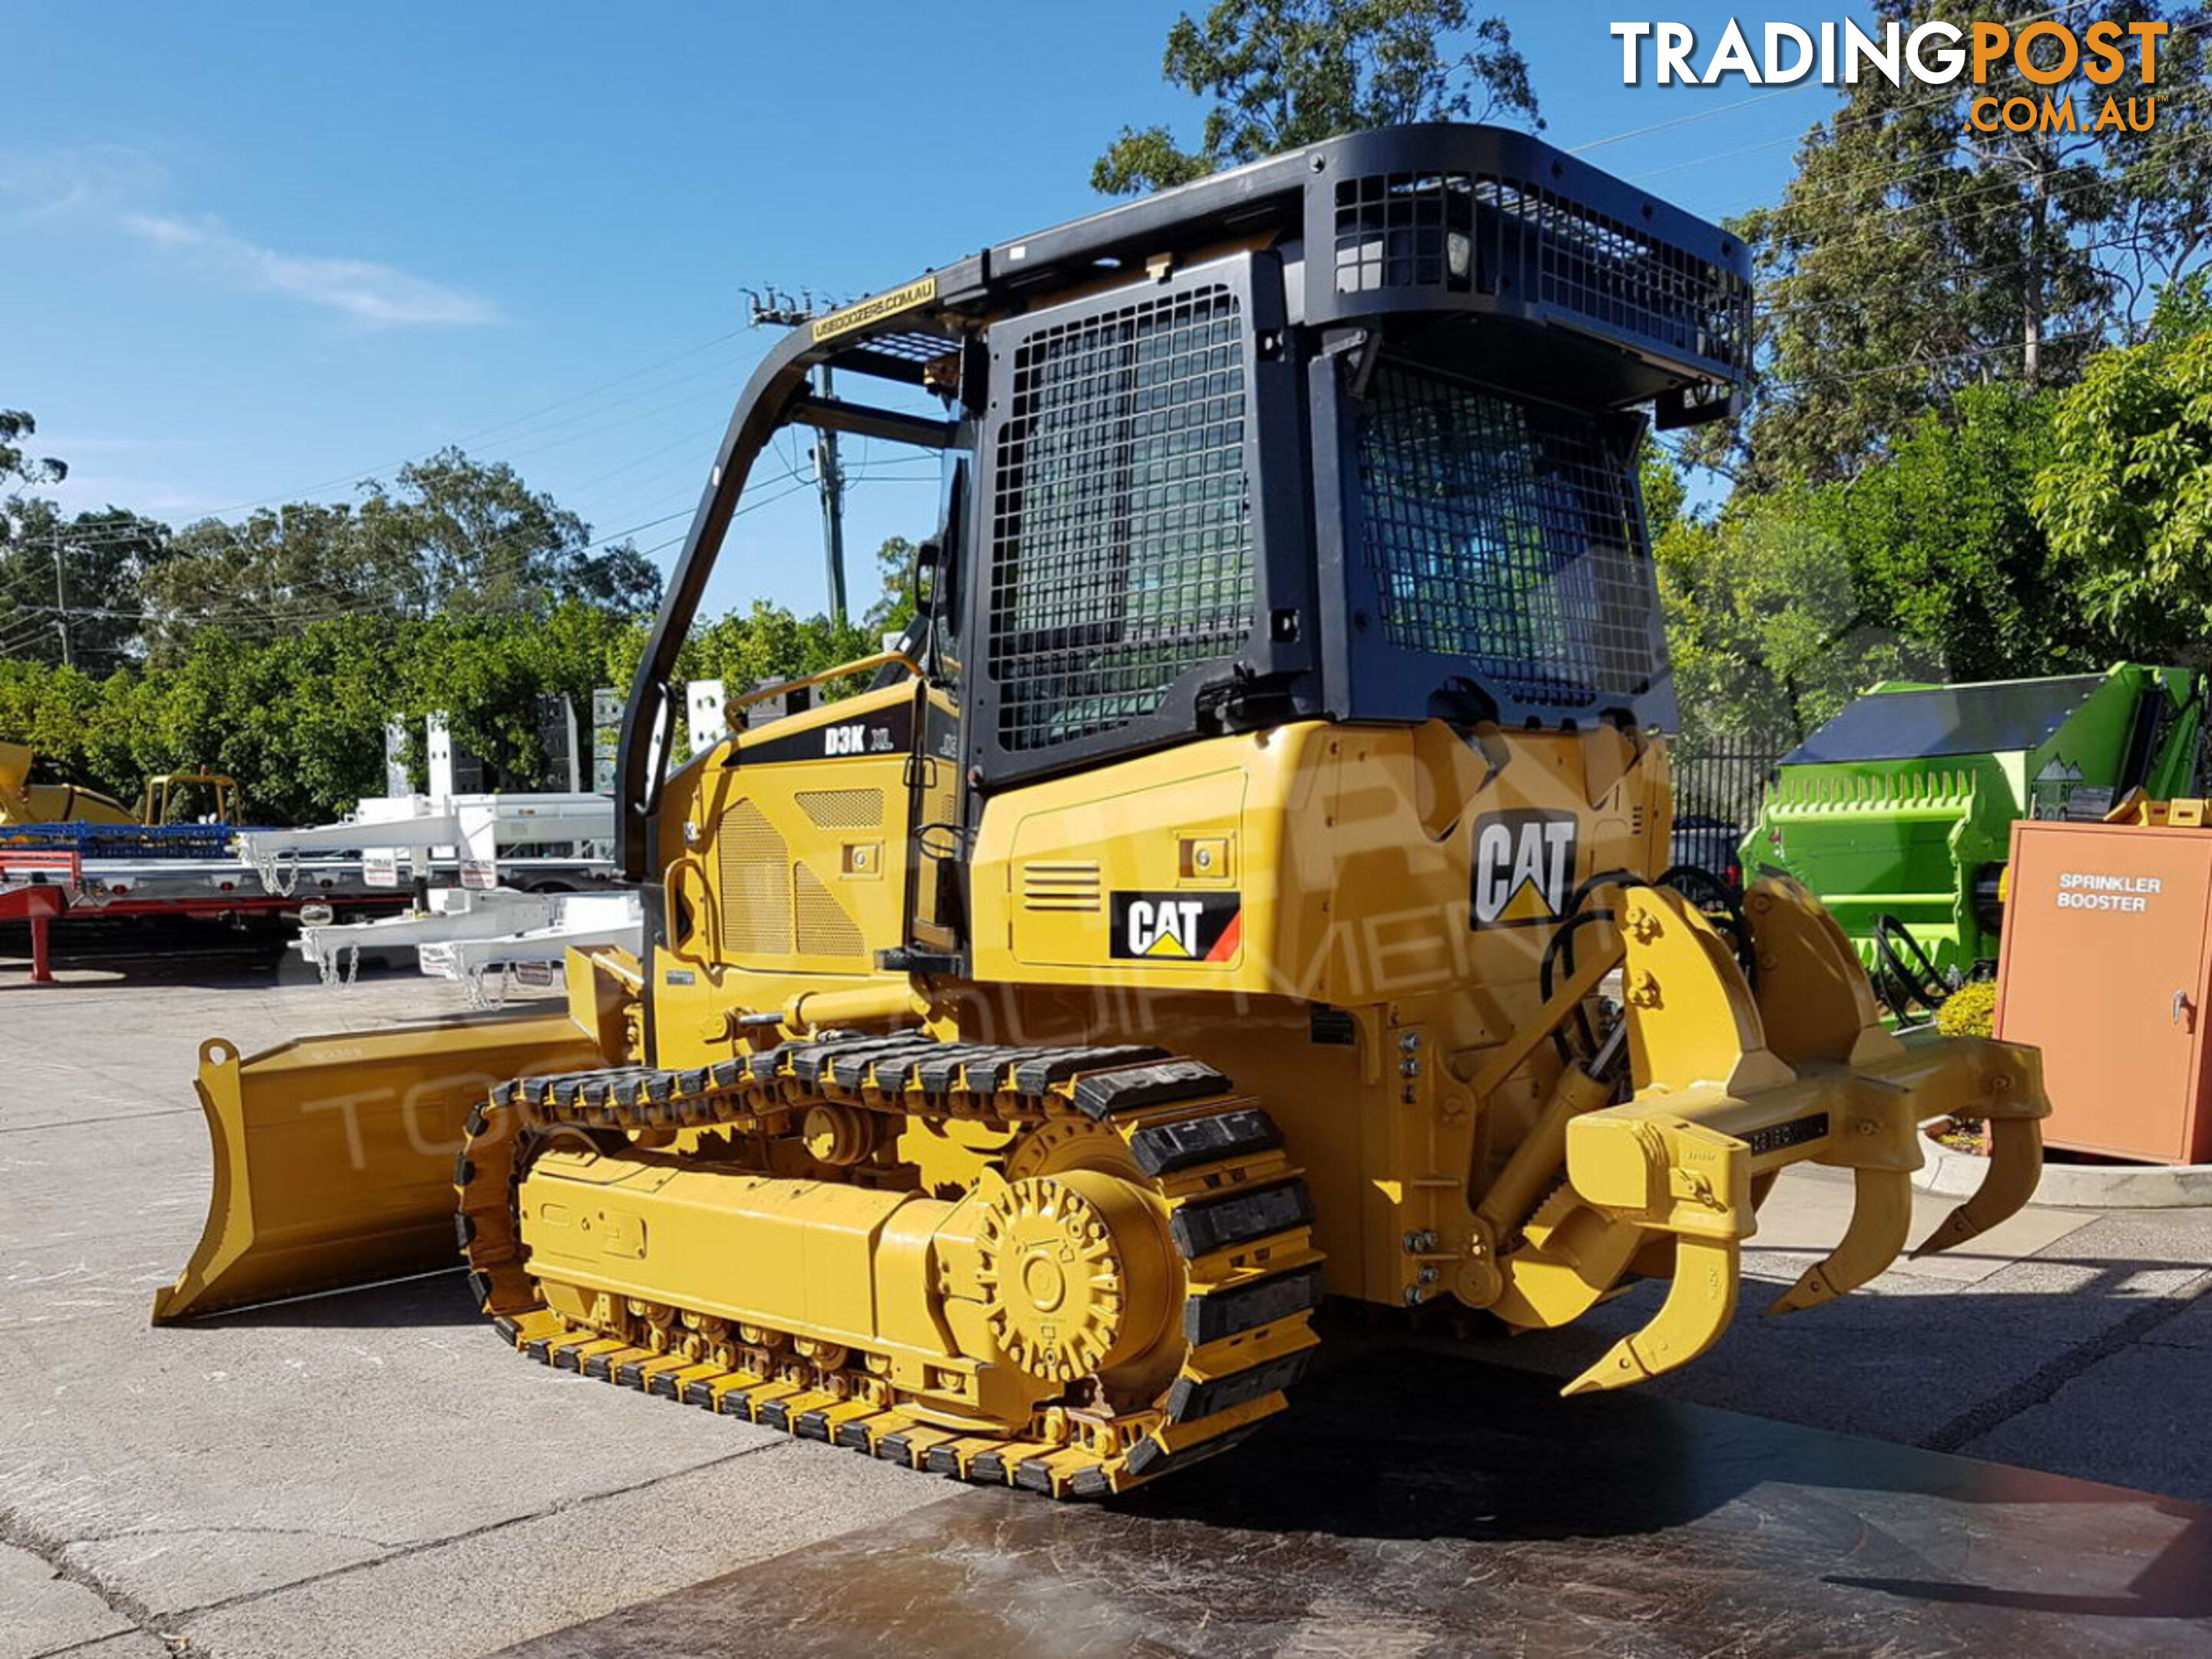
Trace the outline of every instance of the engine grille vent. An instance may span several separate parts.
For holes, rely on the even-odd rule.
[[[1096,912],[1101,908],[1103,887],[1100,868],[1095,862],[1041,862],[1026,863],[1023,867],[1023,908],[1034,911]]]
[[[859,957],[866,955],[865,941],[859,927],[847,914],[839,901],[807,866],[801,862],[792,867],[797,895],[797,948],[803,954]]]
[[[881,789],[862,788],[799,793],[794,799],[817,829],[864,829],[881,826],[884,798]]]
[[[792,908],[787,848],[783,839],[750,799],[740,799],[724,811],[717,833],[722,902],[722,945],[726,956],[782,954],[789,951],[792,934]]]

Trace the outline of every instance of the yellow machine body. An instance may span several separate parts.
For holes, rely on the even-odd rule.
[[[587,960],[568,1010],[493,1014],[302,1039],[246,1057],[222,1038],[203,1043],[196,1087],[213,1146],[211,1204],[201,1238],[177,1282],[156,1293],[156,1322],[447,1265],[453,1261],[453,1162],[465,1145],[465,1118],[492,1085],[520,1073],[592,1065],[619,1042],[608,1025],[605,972]]]
[[[118,825],[160,825],[172,821],[180,802],[204,805],[210,822],[233,823],[238,815],[239,793],[234,778],[202,769],[156,775],[149,780],[137,811],[113,797],[79,784],[30,781],[35,759],[33,750],[24,744],[0,742],[0,825],[75,823]]]
[[[0,742],[0,825],[70,823],[129,824],[138,821],[127,805],[100,792],[76,784],[30,781],[35,756],[28,745]]]
[[[1639,1249],[1687,1236],[1738,1243],[1755,1228],[1750,1182],[1798,1161],[1853,1169],[1872,1200],[1845,1263],[1820,1271],[1830,1293],[1865,1280],[1900,1252],[1921,1122],[1958,1115],[2005,1124],[2007,1187],[2033,1182],[2040,1091],[2031,1053],[1990,1044],[1901,1042],[1882,1032],[1863,976],[1802,890],[1771,883],[1750,907],[1769,984],[1754,994],[1710,923],[1691,908],[1632,895],[1631,928],[1594,928],[1546,1006],[1540,967],[1559,912],[1580,884],[1607,871],[1650,882],[1667,861],[1672,807],[1663,741],[1616,732],[1458,735],[1442,724],[1366,728],[1316,722],[1212,740],[1010,792],[989,802],[973,851],[974,981],[948,995],[822,946],[824,939],[884,939],[906,872],[907,808],[895,763],[744,764],[744,737],[682,775],[663,807],[686,902],[671,933],[684,969],[653,987],[663,1065],[707,1065],[746,1047],[734,1009],[779,1008],[802,1024],[921,1024],[944,1041],[1043,1045],[1142,1037],[1212,1064],[1267,1103],[1306,1175],[1331,1292],[1400,1306],[1449,1292],[1528,1326],[1566,1323],[1625,1279]],[[1635,1104],[1580,1124],[1548,1032],[1622,965],[1640,1085]],[[1545,1222],[1547,1252],[1520,1233],[1565,1162],[1593,1183],[1576,1229]],[[911,684],[831,706],[750,738],[760,744],[835,727],[916,693]],[[791,933],[729,939],[717,919],[766,915]],[[1661,1201],[1675,1177],[1711,1196],[1686,1208]],[[1734,1271],[1708,1310],[1717,1334],[1733,1307]],[[832,799],[852,822],[819,825]],[[1141,911],[1115,895],[1153,895]]]
[[[1628,890],[1622,923],[1594,927],[1546,1000],[1540,970],[1559,907],[1600,872],[1656,877],[1671,820],[1664,743],[1605,729],[1576,735],[1306,724],[1196,744],[1006,793],[988,804],[973,852],[974,978],[947,988],[870,968],[870,951],[900,929],[917,790],[902,756],[744,763],[745,750],[848,728],[924,694],[909,680],[736,737],[679,775],[663,805],[673,917],[654,983],[602,955],[575,959],[571,1012],[300,1043],[247,1060],[211,1051],[200,1085],[218,1146],[216,1223],[162,1317],[358,1275],[366,1239],[392,1272],[431,1264],[450,1249],[450,1164],[476,1095],[498,1078],[625,1060],[638,1019],[650,1018],[664,1067],[739,1059],[781,1030],[920,1027],[940,1041],[1044,1048],[1131,1037],[1204,1060],[1266,1104],[1313,1194],[1312,1233],[1332,1293],[1397,1306],[1451,1297],[1524,1327],[1565,1324],[1635,1277],[1673,1273],[1666,1345],[1650,1339],[1593,1370],[1591,1387],[1637,1380],[1709,1346],[1730,1318],[1759,1179],[1798,1161],[1853,1170],[1862,1207],[1850,1236],[1783,1304],[1807,1307],[1866,1280],[1901,1251],[1923,1121],[1958,1115],[1997,1126],[1997,1179],[1953,1230],[1967,1237],[2028,1196],[2042,1099],[2032,1052],[1996,1043],[1898,1039],[1883,1031],[1856,959],[1802,889],[1762,883],[1749,902],[1763,977],[1754,994],[1711,922],[1671,895]],[[1003,1166],[1004,1138],[966,1144],[925,1133],[902,1152],[920,1185],[901,1192],[720,1170],[567,1168],[550,1154],[525,1182],[525,1243],[575,1295],[662,1298],[916,1364],[955,1362],[913,1334],[950,1318],[925,1291],[951,1210],[922,1195]],[[1610,982],[1627,1010],[1637,1087],[1623,1104],[1559,1059],[1548,1036]],[[653,1264],[549,1229],[543,1199],[556,1182],[620,1188]],[[626,1021],[611,1012],[635,984],[642,1000]]]
[[[1904,1249],[1924,1122],[1958,1115],[1991,1126],[1990,1176],[1920,1248],[1949,1249],[2014,1212],[2035,1185],[2045,1102],[2033,1052],[2002,1042],[1889,1035],[1850,943],[1802,887],[1765,879],[1741,896],[1670,870],[1672,690],[1634,474],[1644,404],[1684,422],[1725,411],[1751,319],[1741,245],[1521,136],[1440,124],[1352,137],[1004,246],[796,331],[766,356],[739,404],[634,684],[617,770],[618,848],[648,914],[645,955],[571,953],[567,1012],[203,1059],[217,1171],[208,1237],[157,1318],[453,1257],[502,1339],[533,1358],[933,1470],[1077,1497],[1121,1490],[1231,1445],[1285,1406],[1325,1294],[1393,1309],[1472,1308],[1520,1329],[1564,1326],[1643,1279],[1666,1283],[1648,1323],[1593,1358],[1571,1392],[1632,1384],[1696,1358],[1728,1328],[1759,1205],[1793,1163],[1850,1170],[1857,1205],[1842,1238],[1771,1310],[1807,1310],[1866,1282]],[[945,458],[945,516],[917,553],[917,615],[894,651],[730,702],[739,729],[672,772],[676,664],[749,470],[792,423],[920,446]],[[824,396],[830,367],[939,394],[946,420]],[[748,724],[764,699],[874,677],[865,690]],[[369,1102],[357,1134],[332,1102]]]
[[[239,787],[234,777],[203,769],[155,775],[148,780],[140,804],[138,821],[150,827],[179,821],[179,810],[197,813],[201,821],[221,823],[236,823],[240,817]]]

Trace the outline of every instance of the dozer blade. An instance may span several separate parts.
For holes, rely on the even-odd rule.
[[[210,1133],[213,1164],[210,1206],[200,1242],[176,1284],[155,1295],[154,1323],[457,1264],[453,1172],[467,1115],[494,1084],[518,1075],[588,1068],[604,1063],[599,1046],[562,1012],[519,1016],[488,1016],[296,1040],[240,1060],[234,1045],[218,1039],[204,1044],[196,1085]]]

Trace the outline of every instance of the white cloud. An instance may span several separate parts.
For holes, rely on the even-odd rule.
[[[195,221],[168,216],[131,213],[119,221],[125,229],[157,248],[191,263],[211,276],[242,288],[278,293],[384,327],[478,325],[499,321],[497,308],[479,298],[379,263],[340,258],[304,257],[285,254],[234,234],[211,217]]]
[[[480,297],[380,263],[350,258],[290,255],[235,234],[212,216],[191,217],[154,210],[151,204],[168,192],[171,173],[158,157],[126,144],[98,144],[46,149],[0,149],[0,222],[26,228],[40,223],[53,233],[125,230],[187,269],[234,288],[285,295],[376,326],[477,326],[501,320],[496,307]]]
[[[123,202],[143,199],[165,187],[169,174],[161,162],[142,150],[121,144],[98,144],[78,148],[43,150],[0,150],[0,206],[27,219],[60,218],[92,212],[112,212]]]

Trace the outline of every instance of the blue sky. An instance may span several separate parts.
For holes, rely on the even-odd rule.
[[[388,3],[370,7],[106,3],[14,11],[0,135],[0,404],[36,415],[40,452],[70,461],[69,506],[121,505],[175,522],[286,499],[345,497],[353,481],[453,441],[515,467],[606,534],[631,528],[646,549],[680,532],[743,375],[766,341],[743,328],[744,285],[864,294],[979,246],[1093,210],[1089,164],[1124,122],[1194,127],[1199,106],[1159,82],[1159,50],[1179,6],[1146,0],[1097,8],[985,0],[951,10],[855,1],[839,6]],[[1698,118],[1589,150],[1588,158],[1712,217],[1778,195],[1797,137],[1837,95],[1819,87],[1624,88],[1607,8],[1499,0],[1532,68],[1552,141],[1571,149],[1688,115]],[[760,593],[809,611],[823,605],[818,509],[811,490],[764,483],[726,549],[708,604],[719,609]],[[848,457],[854,600],[872,589],[868,550],[884,534],[926,529],[934,477],[884,452]],[[1715,36],[1734,7],[1679,2],[1657,12]],[[1813,21],[1854,9],[1778,4],[1746,19]]]

